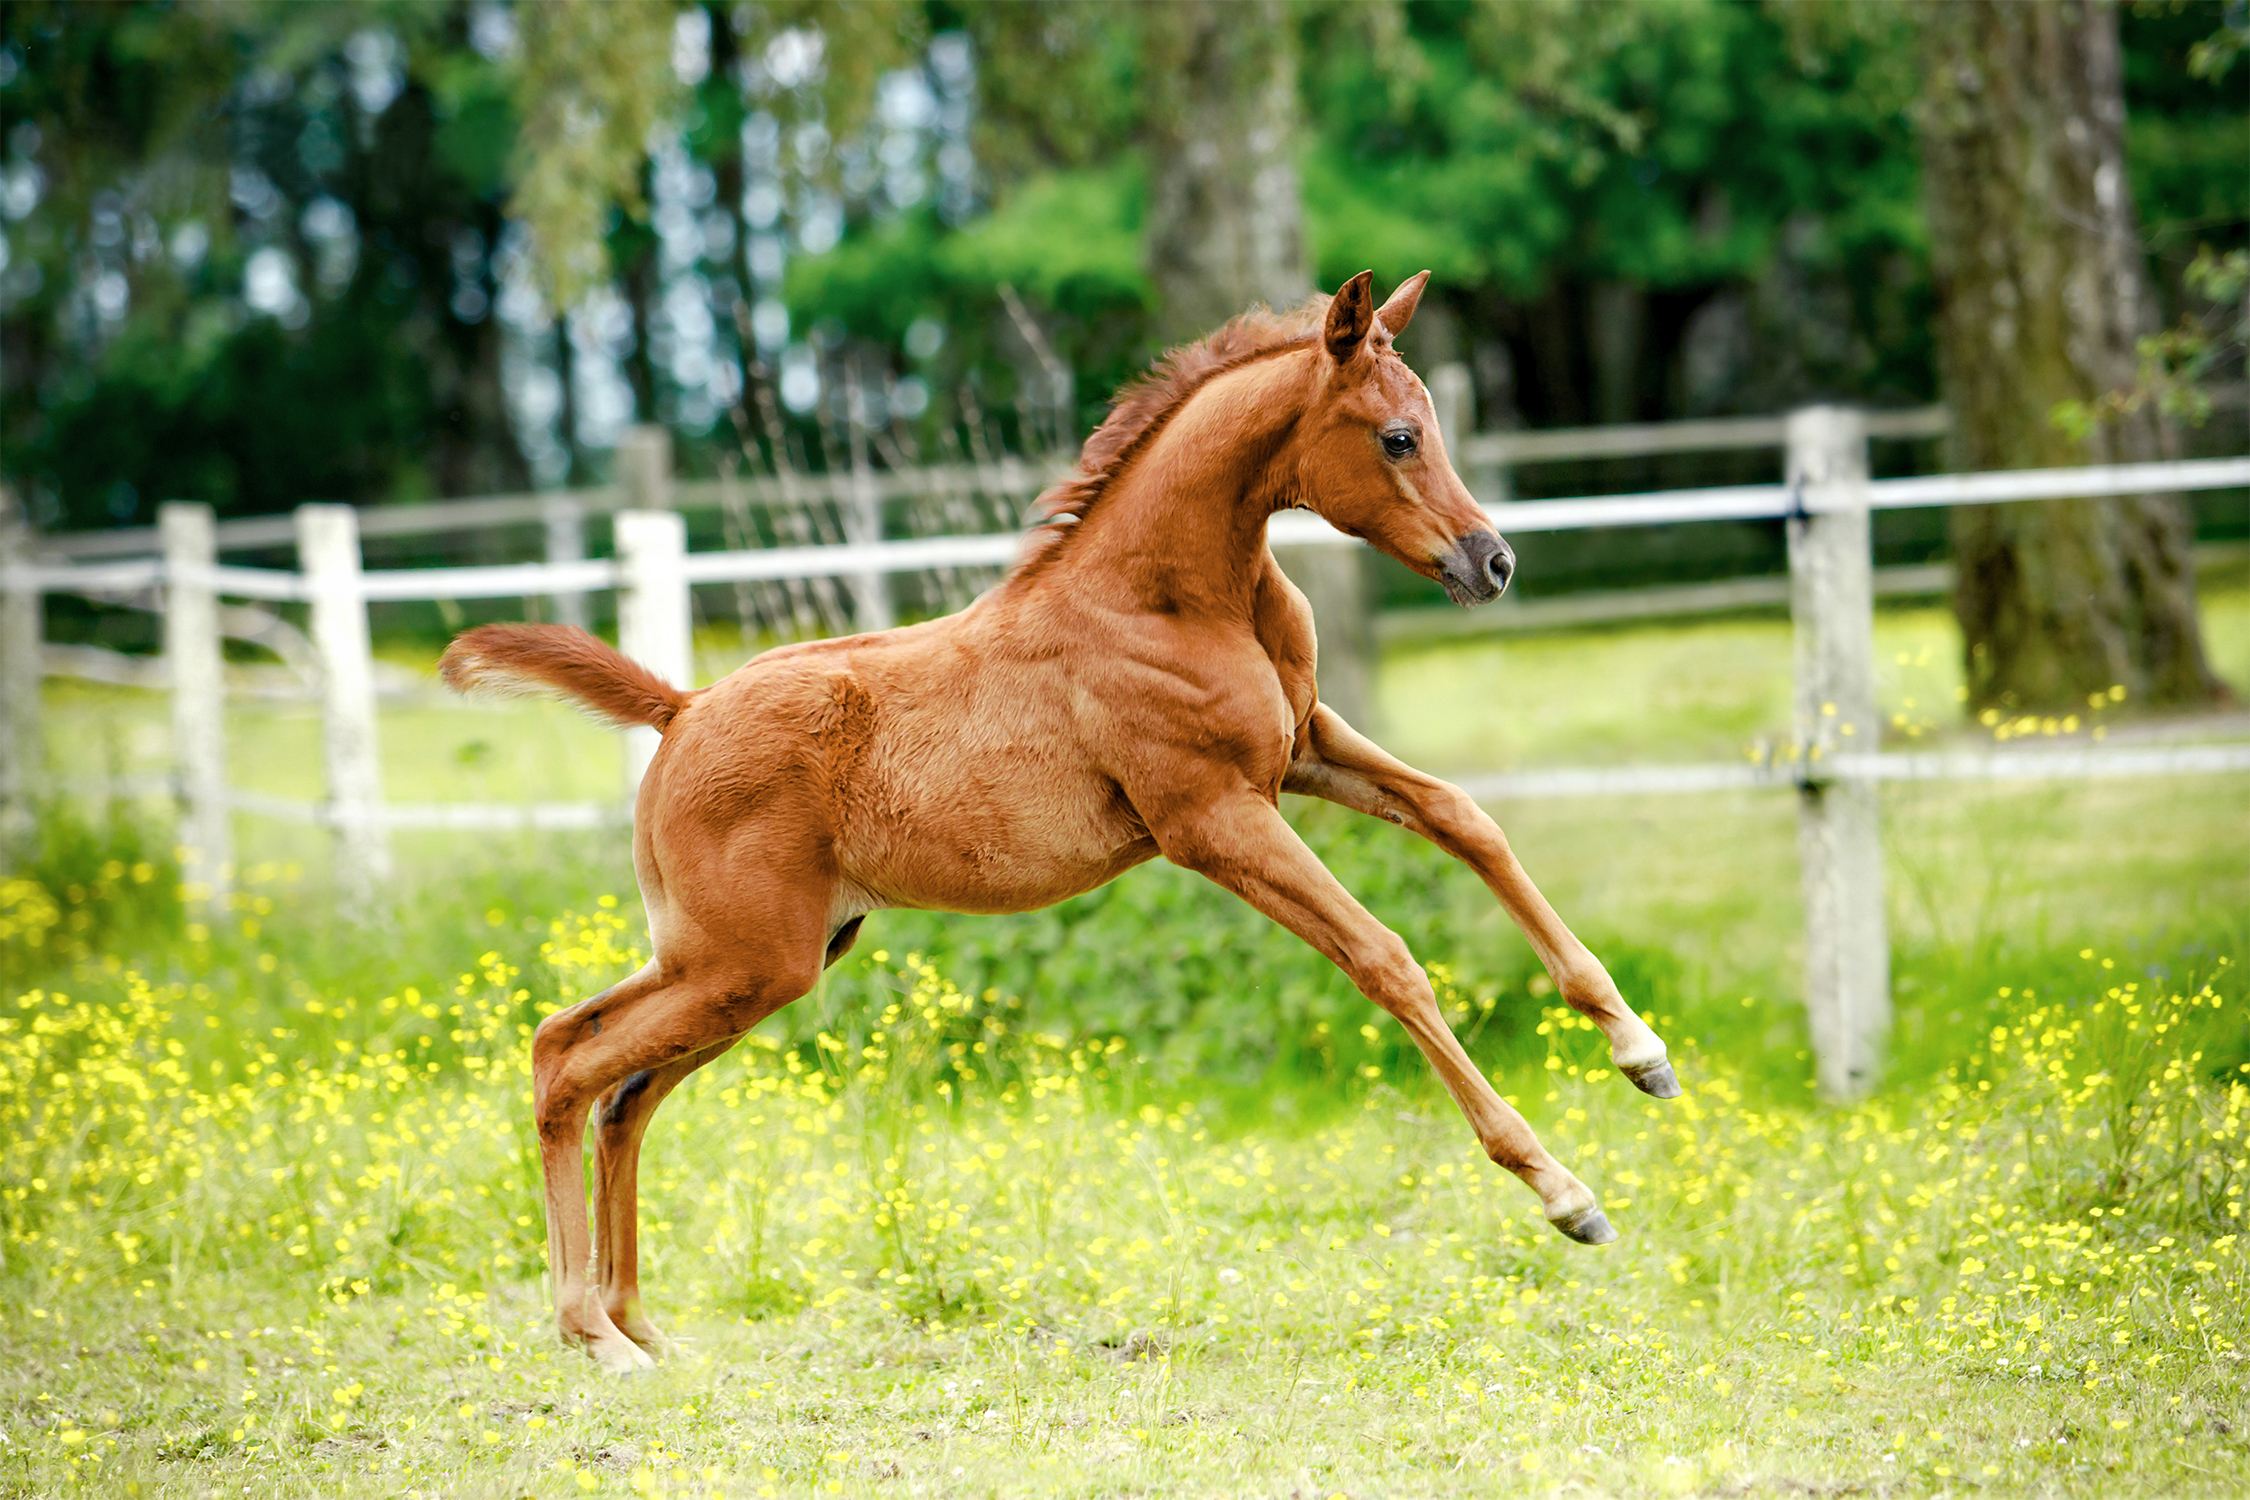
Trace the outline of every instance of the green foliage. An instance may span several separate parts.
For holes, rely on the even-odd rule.
[[[2217,0],[2139,0],[2118,9],[2128,120],[2128,162],[2138,214],[2158,248],[2171,249],[2179,239],[2218,236],[2220,245],[2239,244],[2250,231],[2250,181],[2240,167],[2250,146],[2250,79],[2230,75],[2224,61],[2250,35],[2240,6]]]
[[[2102,394],[2097,400],[2059,402],[2050,415],[2056,427],[2081,442],[2100,424],[2152,406],[2169,418],[2200,427],[2211,415],[2213,401],[2206,384],[2214,373],[2240,361],[2250,345],[2250,301],[2243,295],[2250,286],[2250,250],[2239,249],[2218,256],[2208,246],[2202,248],[2183,276],[2185,292],[2203,305],[2184,313],[2175,327],[2137,341],[2139,367],[2134,385]]]
[[[520,10],[521,60],[515,72],[515,102],[523,118],[516,185],[509,208],[530,226],[561,305],[574,305],[590,287],[606,281],[610,270],[600,232],[613,209],[630,217],[645,216],[641,182],[647,138],[673,107],[679,90],[668,65],[674,12],[666,5],[605,3],[601,0],[554,0]]]
[[[1075,1034],[1128,1036],[1165,1076],[1195,1075],[1246,1084],[1274,1069],[1341,1081],[1369,1062],[1396,1067],[1414,1050],[1401,1031],[1372,1009],[1333,965],[1238,899],[1188,872],[1157,863],[1076,900],[1027,916],[969,921],[917,913],[881,913],[861,941],[923,954],[971,992],[1021,996],[1029,1025],[1062,1025]],[[1390,828],[1331,809],[1296,808],[1298,824],[1342,881],[1420,955],[1451,976],[1455,1020],[1477,1024],[1487,1053],[1527,1036],[1528,984],[1537,970],[1526,949],[1481,919],[1493,912],[1489,894],[1441,853]]]
[[[1386,280],[1430,266],[1471,347],[1505,344],[1516,372],[1511,387],[1481,393],[1514,403],[1533,424],[1658,419],[1691,410],[1764,409],[1817,390],[1894,400],[1926,395],[1932,383],[1920,189],[1910,118],[1913,37],[1905,9],[1677,3],[1406,5],[1398,37],[1370,43],[1351,10],[1315,13],[1305,67],[1314,138],[1306,160],[1307,223],[1322,278],[1329,283],[1371,261]],[[1755,351],[1730,372],[1688,378],[1684,352],[1694,314],[1722,297],[1741,302]]]
[[[440,7],[335,5],[268,7],[9,7],[6,45],[22,64],[7,93],[10,151],[46,183],[29,215],[9,227],[8,360],[0,400],[8,465],[50,524],[84,527],[146,520],[163,498],[202,498],[226,512],[271,511],[310,499],[415,498],[437,490],[518,488],[527,481],[497,396],[497,326],[458,313],[459,247],[475,245],[480,264],[469,279],[489,305],[483,261],[503,231],[497,191],[517,127],[498,71],[464,44]],[[246,267],[260,250],[285,252],[296,267],[295,303],[255,310],[244,303]],[[376,114],[355,95],[350,50],[375,39],[398,90]],[[348,261],[325,252],[308,209],[318,204],[357,249]],[[88,296],[107,277],[123,295],[116,319],[96,312]]]
[[[2188,70],[2191,76],[2216,82],[2224,78],[2237,58],[2250,48],[2250,25],[2245,25],[2238,11],[2229,16],[2219,31],[2193,45],[2189,55]]]
[[[1846,38],[1825,55],[1796,51],[1774,16],[1740,5],[1681,4],[1410,7],[1417,68],[1403,91],[1364,54],[1344,48],[1324,54],[1307,85],[1321,112],[1309,204],[1324,277],[1365,260],[1361,236],[1380,223],[1378,269],[1389,277],[1429,263],[1448,278],[1530,295],[1558,273],[1618,277],[1664,286],[1754,277],[1769,267],[1792,216],[1816,216],[1824,256],[1852,258],[1919,249],[1912,148],[1886,54],[1897,38]]]
[[[47,525],[143,521],[163,497],[205,498],[232,512],[275,510],[313,497],[367,501],[520,489],[532,482],[501,388],[502,338],[489,311],[509,275],[533,266],[565,302],[614,276],[644,324],[661,300],[646,193],[649,130],[672,131],[717,176],[716,208],[740,205],[745,120],[766,115],[786,142],[783,188],[843,204],[848,232],[827,256],[794,255],[784,291],[798,336],[926,380],[934,425],[964,385],[1003,405],[1023,357],[1002,288],[1027,302],[1077,376],[1080,427],[1152,352],[1152,292],[1142,269],[1140,148],[1171,85],[1152,74],[1143,15],[1100,0],[1015,4],[596,4],[69,5],[27,0],[0,16],[11,203],[36,182],[35,204],[5,225],[0,449]],[[1447,357],[1508,351],[1520,414],[1535,423],[1779,404],[1809,394],[1926,397],[1933,383],[1913,122],[1915,11],[1854,3],[1321,3],[1289,9],[1302,69],[1306,225],[1326,284],[1373,263],[1387,280],[1429,266],[1459,334]],[[2183,267],[2190,243],[2238,250],[2250,212],[2239,18],[2213,2],[2122,9],[2133,185],[2155,245]],[[967,40],[974,62],[975,199],[898,209],[865,188],[884,127],[873,104],[886,71],[916,65],[936,37]],[[1692,318],[1729,297],[1749,307],[1749,349],[1735,375],[1690,391],[1678,369]],[[733,248],[701,259],[727,357],[735,328],[726,288],[753,297],[739,210]],[[681,391],[638,327],[625,358],[643,417],[681,411]],[[255,309],[243,297],[251,257],[275,249],[292,258],[302,306]],[[708,18],[711,70],[689,89],[674,68],[675,27]],[[317,208],[349,213],[357,259],[323,267]],[[928,317],[948,331],[940,354],[906,356],[904,331]],[[783,82],[763,70],[778,39],[814,60]],[[395,98],[362,103],[369,60],[395,70]],[[734,436],[725,421],[685,437],[690,461]]]
[[[953,375],[1007,368],[998,351],[1000,288],[1010,286],[1043,311],[1050,341],[1079,376],[1081,427],[1097,422],[1112,389],[1137,372],[1146,356],[1145,335],[1154,295],[1139,256],[1143,177],[1133,159],[1102,168],[1051,172],[1021,184],[995,208],[955,231],[929,212],[866,223],[829,254],[792,261],[785,288],[793,319],[803,326],[824,326],[896,349],[918,318],[935,317],[956,332],[938,358],[921,363]]]
[[[978,147],[1005,199],[1007,186],[1051,171],[1105,166],[1134,146],[1147,108],[1140,84],[1143,67],[1134,8],[1100,0],[1046,0],[1037,4],[997,4],[935,0],[930,7],[932,32],[959,31],[972,39],[980,63]]]

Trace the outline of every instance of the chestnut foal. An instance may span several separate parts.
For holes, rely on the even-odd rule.
[[[636,1158],[651,1111],[683,1079],[812,986],[882,906],[999,913],[1034,910],[1094,888],[1159,854],[1230,889],[1323,953],[1406,1028],[1441,1077],[1491,1159],[1524,1180],[1561,1233],[1591,1244],[1615,1238],[1591,1191],[1550,1154],[1462,1051],[1407,945],[1355,902],[1277,811],[1280,791],[1322,797],[1413,830],[1474,868],[1526,934],[1567,1001],[1602,1027],[1620,1072],[1659,1098],[1680,1092],[1663,1044],[1539,894],[1493,821],[1465,794],[1390,757],[1316,700],[1311,613],[1266,546],[1267,518],[1303,506],[1441,584],[1464,607],[1499,596],[1514,558],[1451,468],[1426,390],[1391,348],[1415,310],[1427,272],[1375,309],[1367,272],[1290,314],[1251,313],[1177,352],[1124,392],[1069,478],[1049,493],[1022,562],[961,614],[904,628],[771,650],[704,691],[681,692],[579,630],[557,626],[481,626],[455,640],[440,669],[454,688],[561,692],[616,723],[654,725],[664,737],[638,795],[632,847],[656,956],[613,988],[544,1020],[532,1047],[556,1311],[562,1332],[613,1371],[645,1367],[661,1339],[640,1308],[636,1252]],[[590,1239],[581,1156],[588,1109],[595,1108],[595,1232]]]

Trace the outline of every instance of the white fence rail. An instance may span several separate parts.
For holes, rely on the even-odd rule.
[[[2217,743],[2156,746],[2064,745],[2034,749],[1963,752],[1880,752],[1872,755],[1838,756],[1831,763],[1831,774],[1879,782],[1985,781],[2012,782],[2152,776],[2226,774],[2250,771],[2250,743]],[[1802,770],[1787,758],[1765,758],[1753,761],[1484,773],[1461,778],[1461,787],[1479,801],[1564,797],[1797,789],[1804,781]]]
[[[1860,485],[1860,503],[1847,504],[1804,487],[1781,484],[1506,502],[1484,507],[1503,533],[1547,532],[1717,521],[1772,520],[1832,513],[2239,488],[2250,484],[2250,458],[2220,459],[1875,480]],[[1005,566],[1019,553],[1023,537],[1011,532],[685,554],[684,581],[694,584],[916,572],[945,567]],[[621,565],[606,558],[571,561],[365,571],[359,575],[362,595],[369,603],[548,596],[618,588]],[[304,575],[282,570],[206,564],[181,568],[153,558],[107,563],[27,562],[10,569],[15,586],[50,592],[97,594],[151,590],[174,578],[191,580],[226,596],[271,601],[308,601],[314,596]],[[1267,532],[1274,546],[1356,545],[1309,511],[1275,515]]]
[[[672,680],[688,686],[692,584],[846,578],[859,607],[889,608],[870,582],[894,573],[1007,565],[1022,546],[1019,533],[879,540],[867,530],[840,544],[688,553],[678,510],[613,506],[619,495],[686,501],[693,486],[670,487],[667,456],[634,453],[621,488],[567,497],[563,505],[615,509],[618,557],[588,560],[554,497],[506,497],[393,512],[307,505],[293,517],[213,524],[205,507],[173,504],[152,532],[43,540],[39,557],[17,516],[0,512],[0,784],[0,836],[19,836],[38,787],[39,597],[50,592],[155,597],[165,616],[179,766],[167,789],[181,800],[191,879],[215,894],[229,871],[232,812],[316,822],[335,830],[342,891],[355,904],[368,900],[388,872],[392,829],[590,828],[622,821],[655,739],[648,731],[629,747],[625,801],[506,805],[388,803],[382,793],[366,607],[373,602],[518,597],[576,598],[616,590],[623,648]],[[1460,445],[1472,462],[1495,463],[1785,443],[1785,483],[1496,504],[1487,508],[1503,533],[1756,519],[1788,522],[1797,724],[1788,755],[1765,763],[1525,772],[1470,780],[1478,797],[1610,795],[1785,786],[1798,792],[1808,957],[1806,992],[1823,1085],[1842,1097],[1863,1092],[1876,1078],[1890,1010],[1876,786],[1883,781],[2226,773],[2250,770],[2250,745],[2100,748],[1937,755],[1877,753],[1870,518],[1873,510],[2250,487],[2250,457],[1873,481],[1867,477],[1869,435],[1922,436],[1942,429],[1942,413],[1878,415],[1817,407],[1787,417],[1612,430],[1597,444],[1586,434],[1475,434]],[[309,603],[321,688],[328,798],[316,804],[226,786],[222,778],[224,701],[216,664],[222,598]],[[547,521],[549,562],[362,571],[360,538],[434,530],[452,526]],[[854,502],[960,484],[1033,490],[1048,471],[1016,464],[788,479],[796,494],[825,483]],[[1279,547],[1343,546],[1350,540],[1307,513],[1273,519],[1268,536]],[[296,543],[302,572],[217,564],[219,548]]]
[[[666,508],[688,511],[721,508],[731,484],[734,498],[749,506],[772,507],[818,502],[883,501],[976,494],[1033,496],[1069,467],[1065,462],[1013,459],[982,465],[940,465],[898,470],[869,470],[863,479],[847,473],[660,483],[655,500]],[[362,537],[400,538],[536,524],[544,528],[575,528],[588,517],[635,508],[635,491],[623,485],[386,507],[363,511]],[[159,528],[144,526],[41,537],[41,551],[75,559],[156,555],[162,550]],[[222,552],[289,546],[296,540],[293,520],[286,516],[258,516],[218,522],[216,539]],[[647,496],[652,486],[643,481],[637,492]]]

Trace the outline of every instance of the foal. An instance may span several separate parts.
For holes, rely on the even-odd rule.
[[[645,1367],[661,1339],[640,1308],[636,1258],[637,1154],[651,1111],[682,1080],[813,985],[878,907],[1021,913],[1088,891],[1159,854],[1233,891],[1323,953],[1404,1026],[1438,1072],[1490,1158],[1525,1181],[1562,1234],[1595,1245],[1616,1237],[1591,1192],[1547,1151],[1462,1051],[1411,952],[1336,881],[1276,809],[1280,791],[1322,797],[1413,830],[1474,868],[1523,930],[1567,1001],[1602,1027],[1620,1072],[1659,1098],[1680,1092],[1662,1043],[1534,888],[1496,824],[1465,794],[1390,757],[1316,700],[1311,613],[1265,545],[1269,516],[1303,506],[1438,582],[1464,607],[1499,596],[1514,558],[1451,468],[1426,390],[1391,348],[1413,314],[1428,273],[1408,281],[1378,311],[1368,273],[1286,315],[1254,311],[1177,352],[1124,392],[1069,477],[1048,494],[1022,561],[963,613],[901,629],[773,649],[706,690],[684,692],[572,627],[486,625],[457,638],[440,667],[453,688],[561,692],[615,723],[654,725],[664,737],[638,794],[633,849],[655,956],[615,987],[544,1020],[532,1047],[556,1312],[562,1333],[614,1371]],[[595,1229],[590,1239],[581,1154],[588,1110],[595,1107]]]

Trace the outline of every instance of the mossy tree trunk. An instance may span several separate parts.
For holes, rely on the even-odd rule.
[[[1954,416],[1954,460],[1968,471],[2161,459],[2173,445],[2157,414],[2146,409],[2103,423],[2081,442],[2051,420],[2059,403],[2089,401],[2135,380],[2138,341],[2155,323],[2123,148],[2124,116],[2115,10],[2097,0],[1955,0],[1925,7],[1922,151],[1937,296],[1940,369]],[[2206,662],[2197,621],[2189,512],[2177,495],[1955,508],[1950,524],[1959,572],[1954,605],[1963,630],[1970,706],[2030,710],[2073,705],[2119,684],[2138,702],[2192,705],[2224,692]]]

